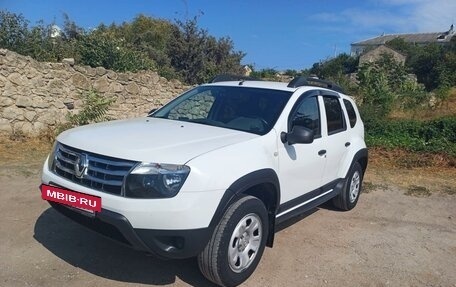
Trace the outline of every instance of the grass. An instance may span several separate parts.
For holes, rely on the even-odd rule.
[[[378,147],[369,148],[369,162],[381,166],[410,169],[419,168],[452,168],[456,167],[456,158],[448,155],[419,152],[412,152],[397,148],[390,149]]]
[[[456,189],[451,187],[456,186],[456,170],[455,165],[449,164],[448,159],[442,156],[433,155],[428,157],[427,165],[405,165],[400,160],[409,158],[413,162],[413,158],[422,156],[422,154],[413,153],[402,150],[390,150],[375,148],[369,148],[369,161],[364,180],[363,188],[366,193],[372,192],[378,190],[387,190],[393,187],[397,187],[410,195],[415,195],[421,192],[419,187],[417,191],[415,186],[423,187],[431,193],[444,193],[450,195],[456,195]],[[422,191],[423,195],[427,192]]]
[[[444,186],[443,189],[443,193],[450,195],[456,195],[456,187],[452,186]]]
[[[363,188],[363,193],[368,193],[372,192],[376,190],[380,190],[385,191],[389,189],[389,186],[385,184],[375,184],[369,181],[364,181],[362,186]]]
[[[431,191],[427,188],[422,186],[414,185],[410,185],[405,193],[405,195],[406,195],[418,197],[427,197],[431,195]]]
[[[0,175],[6,175],[19,174],[28,177],[37,175],[41,171],[41,167],[46,157],[50,150],[52,145],[49,141],[38,138],[33,138],[33,139],[22,137],[16,138],[4,137],[0,137],[0,161],[2,164],[0,167]]]

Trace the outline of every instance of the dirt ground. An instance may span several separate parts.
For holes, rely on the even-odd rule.
[[[294,220],[277,233],[274,248],[267,248],[257,269],[244,286],[456,286],[456,169],[426,169],[400,170],[375,165],[370,167],[366,176],[366,192],[362,194],[357,207],[349,212],[341,212],[324,205],[301,217]],[[213,286],[199,273],[195,259],[162,261],[114,243],[72,222],[56,212],[40,198],[39,190],[41,165],[48,147],[31,143],[0,142],[0,270],[0,286]]]

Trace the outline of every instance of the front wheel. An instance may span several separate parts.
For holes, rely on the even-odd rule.
[[[225,213],[222,219],[215,229],[211,239],[203,251],[198,257],[198,262],[199,268],[204,276],[211,281],[221,286],[237,286],[246,280],[253,272],[257,266],[264,250],[268,233],[268,217],[266,209],[262,201],[255,197],[251,196],[246,196],[241,198],[230,206]]]

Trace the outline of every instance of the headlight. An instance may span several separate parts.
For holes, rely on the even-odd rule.
[[[168,198],[173,197],[177,194],[184,183],[190,171],[189,167],[182,165],[159,164],[153,163],[141,163],[133,169],[127,177],[124,185],[126,197],[135,198]]]
[[[50,155],[49,153],[48,162],[48,169],[53,172],[55,169],[56,154],[58,147],[58,143],[59,142],[55,141],[52,148]]]

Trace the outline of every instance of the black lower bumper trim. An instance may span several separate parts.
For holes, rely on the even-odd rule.
[[[161,258],[172,259],[189,258],[197,255],[204,249],[212,234],[211,228],[207,228],[186,230],[163,230],[137,229],[133,228],[127,218],[120,214],[104,209],[93,216],[89,216],[83,211],[74,210],[55,202],[49,202],[55,209],[64,215],[86,227],[109,238],[129,246],[135,249],[149,253]]]

